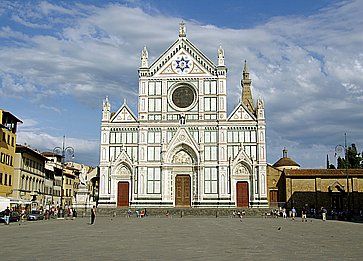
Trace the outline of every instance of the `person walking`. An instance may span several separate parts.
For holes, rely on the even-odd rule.
[[[286,208],[283,208],[282,211],[283,218],[286,219],[287,217]]]
[[[305,222],[303,221],[307,222],[307,216],[306,211],[303,207],[302,212],[302,222]]]
[[[8,206],[4,212],[4,217],[6,226],[7,225],[9,225],[10,217],[10,210]]]
[[[322,208],[322,220],[325,221],[326,221],[327,210],[323,207]]]
[[[293,207],[291,211],[292,211],[292,220],[295,220],[296,213],[296,209]]]
[[[94,224],[95,219],[96,215],[96,208],[94,205],[93,208],[91,210],[91,224],[90,222],[91,225]]]

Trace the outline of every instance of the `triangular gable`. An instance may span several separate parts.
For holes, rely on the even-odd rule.
[[[233,166],[241,162],[247,163],[250,166],[252,166],[253,163],[251,159],[247,154],[244,149],[244,147],[242,143],[241,142],[241,146],[239,151],[235,158],[233,160],[232,164]]]
[[[125,162],[127,166],[131,168],[132,166],[132,161],[130,157],[127,153],[125,149],[125,147],[123,147],[120,153],[115,159],[112,163],[113,166],[119,166],[121,164],[125,164]]]
[[[158,70],[154,75],[156,77],[161,75],[170,76],[197,76],[212,77],[213,75],[202,65],[195,59],[189,55],[189,53],[184,49],[180,49],[176,54],[171,57],[169,61]]]
[[[232,112],[228,118],[228,121],[247,121],[256,120],[256,117],[241,103],[240,102]]]
[[[171,162],[175,152],[177,152],[174,150],[180,147],[180,146],[185,144],[186,145],[191,149],[192,149],[193,153],[196,158],[197,161],[199,157],[198,158],[199,152],[198,145],[187,129],[183,127],[180,127],[175,134],[169,143],[168,146],[166,153],[166,160],[167,162]]]
[[[111,170],[112,176],[115,176],[120,175],[122,179],[123,178],[127,178],[131,177],[132,161],[128,154],[127,153],[124,147],[123,147],[120,153],[112,163]]]
[[[164,75],[171,76],[177,76],[186,75],[195,76],[199,75],[208,76],[214,76],[216,67],[212,61],[208,58],[188,40],[179,38],[151,65],[149,70],[152,76]],[[190,61],[186,69],[182,65],[183,62],[182,59],[187,59]]]
[[[120,108],[113,116],[110,121],[111,122],[137,122],[137,120],[136,118],[128,106],[124,103]]]
[[[333,192],[334,191],[340,192],[345,191],[345,190],[344,186],[337,181],[335,181],[335,182],[331,184],[328,188],[329,190]]]

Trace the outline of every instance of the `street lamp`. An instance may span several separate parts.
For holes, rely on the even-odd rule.
[[[56,147],[53,149],[53,153],[59,155],[61,155],[61,168],[62,166],[61,173],[61,200],[60,204],[63,209],[63,193],[64,195],[63,188],[63,176],[64,168],[65,158],[68,157],[74,158],[74,151],[73,147],[67,146],[69,147],[65,147],[65,135],[63,136],[62,147]]]
[[[350,209],[350,201],[349,192],[350,194],[349,183],[348,166],[347,146],[346,134],[345,132],[344,137],[344,146],[340,144],[335,147],[335,155],[340,154],[344,151],[345,163],[346,180],[347,182],[347,211],[351,210]]]

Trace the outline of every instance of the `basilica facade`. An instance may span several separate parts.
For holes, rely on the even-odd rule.
[[[224,51],[222,47],[216,48],[217,58],[216,64],[202,53],[198,48],[187,39],[185,23],[180,23],[179,36],[173,44],[157,59],[153,63],[149,63],[147,47],[142,50],[139,71],[139,81],[138,114],[133,113],[126,102],[115,112],[111,112],[111,106],[107,98],[103,102],[101,130],[99,207],[232,207],[267,207],[265,120],[263,99],[254,101],[251,92],[251,78],[245,61],[241,79],[241,100],[231,113],[227,114],[227,68],[224,61]]]

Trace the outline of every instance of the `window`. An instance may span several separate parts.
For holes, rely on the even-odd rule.
[[[118,143],[116,144],[121,144],[137,143],[137,140],[138,136],[136,131],[124,131],[126,130],[119,132],[111,132],[110,135],[110,143],[113,144]]]
[[[205,160],[208,161],[212,161],[217,160],[217,146],[205,146],[204,152],[205,156]]]
[[[228,146],[228,158],[234,159],[237,155],[240,148],[240,146],[236,145],[232,146]]]
[[[14,146],[14,137],[12,137],[11,144],[11,146]]]
[[[149,98],[148,100],[149,112],[161,112],[161,99],[159,98]]]
[[[205,173],[204,180],[204,193],[207,194],[216,194],[217,192],[217,168],[213,167],[215,168],[205,168],[204,173]]]
[[[161,185],[160,178],[160,168],[148,168],[147,179],[147,193],[150,194],[160,194],[160,183]]]
[[[10,187],[12,184],[12,177],[9,173],[9,183],[8,181]]]
[[[159,131],[149,131],[148,134],[148,143],[153,143],[160,144],[161,142],[161,132]]]
[[[205,97],[204,100],[204,110],[207,111],[217,111],[217,99],[213,97]]]
[[[217,93],[216,82],[214,81],[205,81],[204,84],[204,94],[215,94]]]
[[[148,146],[148,150],[147,153],[148,153],[147,157],[148,161],[160,161],[160,159],[161,147],[150,146],[149,148]]]
[[[205,131],[204,136],[205,143],[216,143],[217,141],[217,132],[215,131]]]
[[[4,184],[3,183],[3,173],[0,173],[0,185]]]
[[[7,185],[7,174],[5,174],[4,179],[4,185]]]
[[[149,82],[149,86],[148,93],[150,95],[161,95],[161,82]]]

